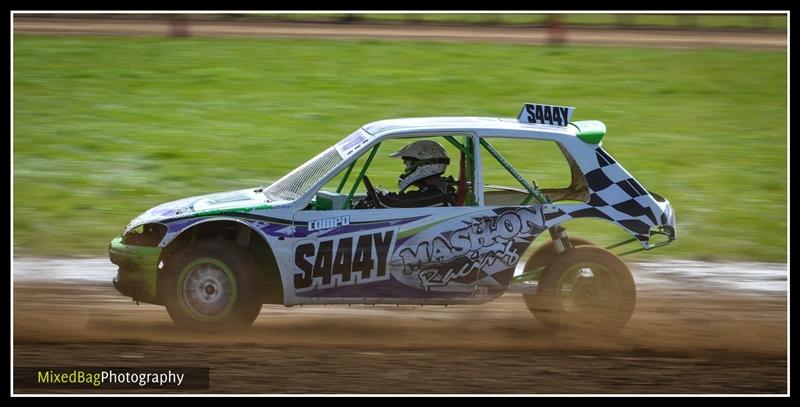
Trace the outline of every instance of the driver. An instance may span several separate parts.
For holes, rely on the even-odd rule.
[[[399,176],[398,183],[399,193],[388,192],[376,190],[377,207],[390,208],[400,208],[452,206],[456,197],[455,182],[451,176],[445,178],[441,177],[450,162],[445,150],[439,143],[429,140],[420,140],[407,145],[395,153],[390,154],[390,157],[401,157],[405,165],[405,172]],[[406,192],[407,187],[414,185],[419,189]]]

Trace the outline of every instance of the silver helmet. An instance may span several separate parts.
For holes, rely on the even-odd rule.
[[[442,174],[445,172],[447,165],[451,162],[445,150],[439,143],[429,140],[420,140],[407,145],[395,153],[390,154],[390,157],[400,157],[406,162],[406,168],[404,173],[398,178],[398,186],[401,192],[418,180],[421,180],[431,176]]]

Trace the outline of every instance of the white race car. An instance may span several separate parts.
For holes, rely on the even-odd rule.
[[[630,271],[618,256],[585,240],[568,237],[562,224],[573,219],[592,217],[613,222],[633,237],[624,243],[639,241],[642,251],[670,243],[675,239],[675,216],[669,201],[647,190],[601,147],[606,128],[600,121],[570,121],[574,108],[527,103],[516,119],[473,117],[437,117],[382,120],[363,126],[269,186],[188,198],[156,206],[133,220],[109,246],[110,260],[120,267],[113,286],[136,301],[164,305],[177,325],[210,330],[250,326],[264,304],[479,304],[493,300],[512,288],[518,288],[532,313],[547,326],[619,329],[627,323],[635,306],[635,286]],[[436,206],[385,207],[386,192],[374,189],[367,174],[380,146],[392,142],[411,143],[421,139],[447,146],[460,157],[458,180],[450,178],[453,193],[448,201]],[[542,189],[519,173],[492,144],[504,139],[524,143],[556,143],[571,171],[571,185],[565,188]],[[498,164],[520,184],[515,187],[485,186],[483,170],[488,161]],[[548,241],[527,258],[515,277],[515,269],[529,245],[545,231]],[[420,161],[431,167],[448,161]],[[367,194],[356,194],[361,183]]]

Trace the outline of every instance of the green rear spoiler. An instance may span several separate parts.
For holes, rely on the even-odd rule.
[[[593,144],[599,144],[606,132],[606,128],[605,124],[597,120],[591,120],[587,121],[580,121],[569,123],[578,129],[576,136],[586,143]]]

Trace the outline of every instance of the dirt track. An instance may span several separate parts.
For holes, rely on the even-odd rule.
[[[36,17],[31,15],[24,16],[14,15],[13,29],[15,34],[102,35],[129,35],[166,36],[172,33],[183,33],[196,36],[259,37],[297,37],[339,39],[399,39],[429,41],[464,41],[545,44],[552,40],[548,30],[540,27],[460,26],[369,24],[298,23],[217,21],[193,21],[187,26],[171,25],[168,20],[49,18]],[[568,28],[563,38],[566,43],[578,45],[610,45],[621,46],[694,48],[701,47],[730,47],[764,49],[787,49],[787,36],[785,32],[722,31],[660,29],[606,29]]]
[[[110,284],[14,282],[14,366],[116,366],[125,367],[192,366],[211,367],[211,388],[201,392],[224,393],[637,393],[650,394],[677,393],[787,393],[786,293],[739,294],[724,290],[642,290],[631,322],[618,336],[589,338],[570,332],[552,333],[532,318],[518,294],[507,294],[497,301],[481,306],[424,307],[412,306],[329,306],[299,307],[265,306],[251,330],[237,335],[205,336],[177,331],[162,306],[137,305],[115,292]],[[15,388],[18,393],[42,392],[38,389]]]

